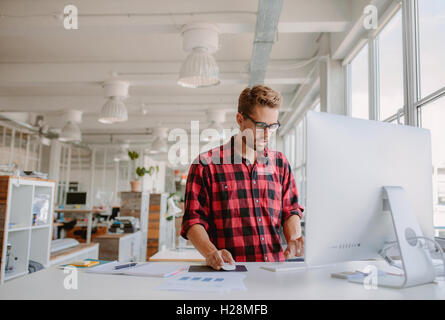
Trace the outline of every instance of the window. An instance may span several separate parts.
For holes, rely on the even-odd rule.
[[[443,96],[442,98],[430,103],[422,108],[421,111],[422,127],[429,129],[431,132],[432,156],[433,166],[433,190],[434,212],[434,216],[435,226],[445,226],[445,149],[443,143],[445,140],[445,128],[443,124],[445,119],[445,99]]]
[[[299,195],[299,202],[303,207],[306,205],[305,198],[305,193],[306,165],[305,142],[305,120],[300,121],[295,130],[295,137],[296,137],[295,141],[296,145],[296,155],[295,164],[293,168],[294,176],[296,183]]]
[[[398,109],[402,108],[404,103],[403,88],[403,49],[402,26],[402,21],[401,10],[399,10],[380,33],[378,37],[379,51],[379,70],[378,74],[379,78],[380,104],[380,120],[384,120],[392,116],[397,113]]]
[[[420,73],[420,85],[422,98],[432,93],[445,86],[445,79],[443,75],[445,68],[445,61],[444,57],[445,47],[445,0],[422,0],[418,2],[419,14],[419,51]]]
[[[368,74],[368,45],[366,44],[359,52],[350,64],[351,73],[350,74],[351,76],[349,80],[351,85],[351,116],[359,118],[369,119],[369,113]]]

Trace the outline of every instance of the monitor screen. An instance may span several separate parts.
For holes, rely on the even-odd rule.
[[[67,192],[66,197],[66,204],[69,205],[85,205],[86,203],[86,197],[87,193],[85,192]]]

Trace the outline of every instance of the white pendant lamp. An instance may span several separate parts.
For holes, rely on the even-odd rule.
[[[81,121],[83,112],[78,110],[71,110],[66,112],[64,116],[66,120],[66,123],[61,132],[59,136],[59,140],[63,142],[81,142],[81,131],[79,125]]]
[[[127,109],[123,101],[128,95],[129,82],[118,80],[113,80],[104,83],[103,88],[104,86],[105,96],[109,98],[102,108],[98,121],[105,124],[112,124],[118,122],[123,122],[128,120],[128,114]]]
[[[203,137],[204,138],[203,142],[207,142],[211,141],[211,138],[216,138],[220,140],[225,138],[223,123],[225,122],[225,111],[223,110],[208,110],[207,113],[207,120],[209,123],[208,129],[216,129],[219,135],[218,137],[211,136]]]
[[[167,136],[168,130],[167,128],[153,128],[153,135],[156,137],[152,144],[152,145],[149,151],[150,154],[167,153],[168,149],[168,145],[166,140]]]
[[[212,54],[218,50],[219,42],[218,36],[219,31],[216,25],[205,23],[192,23],[184,26],[181,32],[183,39],[183,50],[190,53],[184,61],[181,67],[178,81],[178,85],[188,88],[200,88],[218,85],[220,83],[219,76],[219,68]]]
[[[180,213],[182,213],[182,209],[179,208],[176,204],[172,196],[168,200],[168,207],[167,216],[175,216]]]
[[[128,156],[128,151],[129,145],[127,144],[122,144],[119,149],[117,153],[115,154],[114,159],[115,162],[126,161],[130,161],[129,154]]]

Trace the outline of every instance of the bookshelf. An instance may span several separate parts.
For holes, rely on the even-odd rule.
[[[52,225],[55,185],[55,181],[35,178],[8,176],[0,176],[0,251],[1,257],[0,266],[1,270],[0,277],[0,283],[22,276],[28,273],[29,260],[35,261],[40,263],[45,267],[49,266],[50,247],[52,232]]]

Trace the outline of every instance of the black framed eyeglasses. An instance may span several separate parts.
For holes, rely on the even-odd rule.
[[[268,128],[270,132],[274,132],[281,126],[280,122],[273,123],[268,125],[264,122],[260,122],[256,121],[248,115],[245,113],[240,113],[244,116],[250,120],[255,124],[255,127],[260,129],[264,130],[267,128]]]

